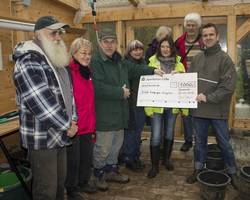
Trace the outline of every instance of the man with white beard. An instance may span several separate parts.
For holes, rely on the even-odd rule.
[[[19,107],[20,135],[22,146],[27,149],[33,176],[32,188],[33,200],[60,200],[64,199],[64,182],[66,171],[66,146],[70,144],[70,137],[74,136],[77,130],[76,122],[72,121],[73,103],[71,90],[71,84],[65,67],[69,62],[69,58],[66,47],[61,36],[65,32],[64,28],[70,27],[68,25],[58,22],[53,16],[44,16],[37,20],[34,30],[34,40],[23,42],[17,45],[14,51],[13,57],[16,62],[13,77],[16,88],[17,102]]]

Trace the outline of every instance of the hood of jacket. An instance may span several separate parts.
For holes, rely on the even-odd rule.
[[[25,55],[29,53],[39,54],[44,55],[44,53],[42,49],[32,40],[28,40],[30,41],[21,42],[16,45],[13,51],[13,53],[12,57],[14,61],[16,61]]]

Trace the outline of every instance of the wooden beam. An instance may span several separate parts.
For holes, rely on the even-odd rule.
[[[79,0],[54,0],[65,5],[69,7],[75,9],[73,10],[77,10],[79,7]]]
[[[139,3],[139,0],[127,0],[135,7],[137,7]]]
[[[122,54],[124,53],[125,49],[125,31],[124,22],[120,21],[119,21],[117,22],[116,23],[116,30],[118,45],[118,51]]]
[[[242,39],[243,39],[245,35],[250,32],[250,18],[246,20],[237,30],[237,42],[238,42]]]
[[[181,24],[177,24],[173,26],[173,37],[174,41],[181,35],[183,34],[183,25]]]
[[[237,45],[236,38],[236,32],[237,28],[236,21],[236,15],[229,15],[227,18],[227,50],[229,55],[235,64],[237,63],[237,58],[236,43]],[[235,93],[232,98],[232,103],[231,103],[229,121],[229,126],[232,127],[234,126],[235,108],[236,99],[235,98]]]
[[[128,20],[153,19],[176,18],[182,18],[191,11],[200,13],[203,16],[224,16],[231,15],[235,13],[235,9],[239,9],[237,12],[239,15],[246,12],[246,8],[248,8],[248,12],[249,14],[250,4],[244,4],[245,7],[235,7],[231,5],[214,5],[198,3],[180,3],[176,4],[150,5],[144,6],[146,7],[133,9],[129,8],[121,8],[117,9],[111,8],[100,9],[97,13],[97,18],[96,18],[98,22],[111,21]],[[93,18],[90,12],[83,19],[82,23],[89,23],[93,22]]]
[[[134,40],[134,28],[131,26],[126,26],[126,45],[133,40]]]

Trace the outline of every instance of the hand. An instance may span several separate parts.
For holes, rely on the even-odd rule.
[[[127,87],[126,89],[126,84],[124,84],[122,88],[123,90],[123,95],[124,99],[125,99],[129,98],[130,94],[130,91]]]
[[[178,71],[174,70],[172,70],[171,73],[172,75],[178,73]]]
[[[207,102],[206,96],[202,93],[198,94],[198,96],[196,98],[196,99],[199,103],[203,102]]]
[[[76,122],[74,121],[71,122],[71,126],[67,131],[67,136],[72,137],[74,137],[77,132],[78,127]]]
[[[166,73],[162,70],[160,69],[154,69],[154,74],[156,74],[162,76]]]

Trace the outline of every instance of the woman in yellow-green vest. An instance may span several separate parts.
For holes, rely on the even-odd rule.
[[[164,108],[146,107],[145,109],[146,115],[151,116],[151,131],[150,146],[151,160],[152,166],[148,174],[148,178],[154,178],[159,172],[160,148],[162,136],[162,124],[164,127],[164,162],[166,169],[170,171],[173,170],[173,166],[170,160],[173,145],[174,137],[174,129],[177,115],[180,111],[184,115],[188,115],[188,109]],[[172,37],[167,37],[162,39],[159,43],[156,54],[152,56],[149,60],[150,61],[149,66],[155,68],[161,69],[167,73],[172,73],[185,72],[185,69],[183,65],[180,61],[181,58],[178,56],[176,54],[175,46]]]

